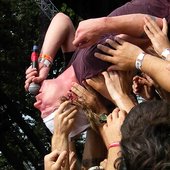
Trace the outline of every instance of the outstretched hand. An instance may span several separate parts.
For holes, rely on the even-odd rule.
[[[155,84],[153,80],[147,75],[143,73],[142,76],[135,76],[133,79],[133,86],[132,84],[133,92],[137,95],[139,95],[146,100],[150,100],[150,99],[154,98],[155,90],[154,84],[155,86]]]
[[[111,70],[106,72],[106,71],[102,73],[105,79],[105,82],[107,89],[115,104],[117,106],[121,109],[125,110],[128,113],[134,105],[134,100],[133,102],[131,94],[132,93],[132,89],[131,85],[132,83],[132,79],[133,73],[131,72],[126,72],[120,71],[118,72],[116,71]]]
[[[109,62],[113,64],[112,69],[115,70],[132,70],[135,68],[135,64],[136,58],[143,50],[138,47],[137,46],[123,40],[117,37],[116,40],[117,41],[110,40],[112,39],[107,39],[106,42],[112,47],[110,47],[103,45],[100,44],[96,47],[99,49],[106,54],[100,53],[95,53],[95,57],[96,57],[104,61]]]
[[[157,24],[151,17],[147,16],[146,18],[145,16],[145,23],[144,28],[145,32],[151,41],[155,51],[156,51],[159,56],[161,56],[161,54],[165,48],[170,48],[170,43],[167,36],[168,28],[167,22],[165,18],[163,20],[163,27],[161,31],[161,29]]]
[[[81,103],[80,104],[84,105],[88,108],[89,108],[94,112],[98,114],[101,113],[106,113],[106,109],[107,110],[103,104],[102,103],[99,97],[97,92],[89,85],[84,81],[83,83],[85,87],[82,86],[76,83],[74,83],[71,89],[71,91],[77,95],[77,101]]]
[[[97,18],[95,19],[91,19],[85,20],[80,22],[77,29],[75,34],[75,38],[73,42],[73,45],[77,46],[75,47],[84,48],[94,44],[99,38],[102,34],[102,31],[105,30],[101,27],[103,27],[102,20],[101,18]]]
[[[112,112],[107,118],[107,123],[103,125],[103,136],[105,139],[107,144],[110,144],[114,142],[118,142],[121,141],[121,132],[120,130],[123,123],[125,119],[126,113],[125,111],[118,109],[120,108],[115,108]]]
[[[57,133],[59,135],[63,134],[68,135],[70,133],[71,129],[72,126],[75,118],[76,112],[77,114],[77,110],[76,106],[72,105],[69,101],[66,101],[62,103],[56,111],[55,109],[54,115],[55,113],[54,122],[54,133]]]

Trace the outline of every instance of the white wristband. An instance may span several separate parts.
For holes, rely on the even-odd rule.
[[[167,61],[167,58],[170,53],[170,48],[165,48],[161,54],[161,55],[165,61],[166,59]]]
[[[42,63],[43,63],[43,65],[47,67],[51,67],[52,64],[51,61],[48,60],[43,58],[39,58],[39,62]]]
[[[141,69],[142,63],[144,58],[145,54],[146,53],[142,52],[137,56],[135,64],[136,69],[142,70]]]

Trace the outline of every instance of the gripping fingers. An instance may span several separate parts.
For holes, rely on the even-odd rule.
[[[61,103],[59,107],[55,112],[55,115],[60,114],[61,114],[66,107],[67,107],[70,102],[68,101],[64,101],[66,102]]]
[[[70,111],[67,116],[67,119],[71,119],[75,117],[75,115],[77,112],[77,110],[75,109],[71,111]]]
[[[73,93],[74,92],[77,96],[81,96],[81,94],[86,94],[87,92],[87,90],[85,88],[80,85],[76,83],[75,82],[71,89]]]
[[[66,159],[67,153],[66,151],[63,151],[59,156],[54,165],[53,166],[54,169],[58,170],[62,167],[60,166],[65,166],[63,165]]]
[[[68,116],[73,112],[77,113],[75,112],[77,112],[76,106],[72,106],[74,105],[70,106],[71,107],[63,111],[61,115],[63,118]]]
[[[111,114],[114,120],[119,117],[119,112],[120,110],[117,106],[112,112]]]
[[[166,36],[168,32],[168,26],[167,22],[165,18],[163,18],[163,26],[162,31]]]
[[[98,44],[97,47],[99,49],[103,52],[107,54],[112,56],[113,54],[114,56],[114,50],[111,48],[101,44]]]
[[[121,45],[117,43],[117,42],[110,39],[107,39],[106,42],[107,43],[114,49],[115,49],[119,48],[117,47]],[[116,40],[117,40],[121,39],[117,37]]]
[[[100,53],[96,53],[93,55],[97,58],[102,60],[103,61],[110,62],[108,63],[113,63],[114,65],[114,61],[113,57],[109,56],[110,55],[105,55]]]

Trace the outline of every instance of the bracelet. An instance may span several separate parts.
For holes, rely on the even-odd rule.
[[[142,52],[137,56],[135,64],[136,69],[141,70],[142,63],[144,58],[145,54],[146,53]]]
[[[53,60],[51,56],[44,54],[40,54],[39,58],[39,62],[42,63],[43,63],[43,65],[47,67],[51,67],[51,66],[53,62]]]
[[[162,58],[165,60],[167,60],[167,58],[170,53],[170,48],[165,48],[161,54]]]
[[[41,53],[40,52],[39,58],[46,59],[52,63],[53,62],[53,58],[49,55]]]
[[[111,147],[116,147],[120,146],[120,142],[115,142],[111,143],[108,147],[108,149],[113,148]]]
[[[39,62],[40,63],[41,63],[46,67],[51,67],[52,65],[52,64],[49,60],[45,59],[42,58],[42,60],[40,57]]]

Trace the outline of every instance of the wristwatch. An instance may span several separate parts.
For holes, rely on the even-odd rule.
[[[170,53],[170,48],[165,48],[161,54],[162,58],[165,60],[167,60],[167,58]]]
[[[142,63],[144,58],[145,54],[146,53],[142,52],[137,56],[135,64],[136,68],[136,69],[141,70]]]

